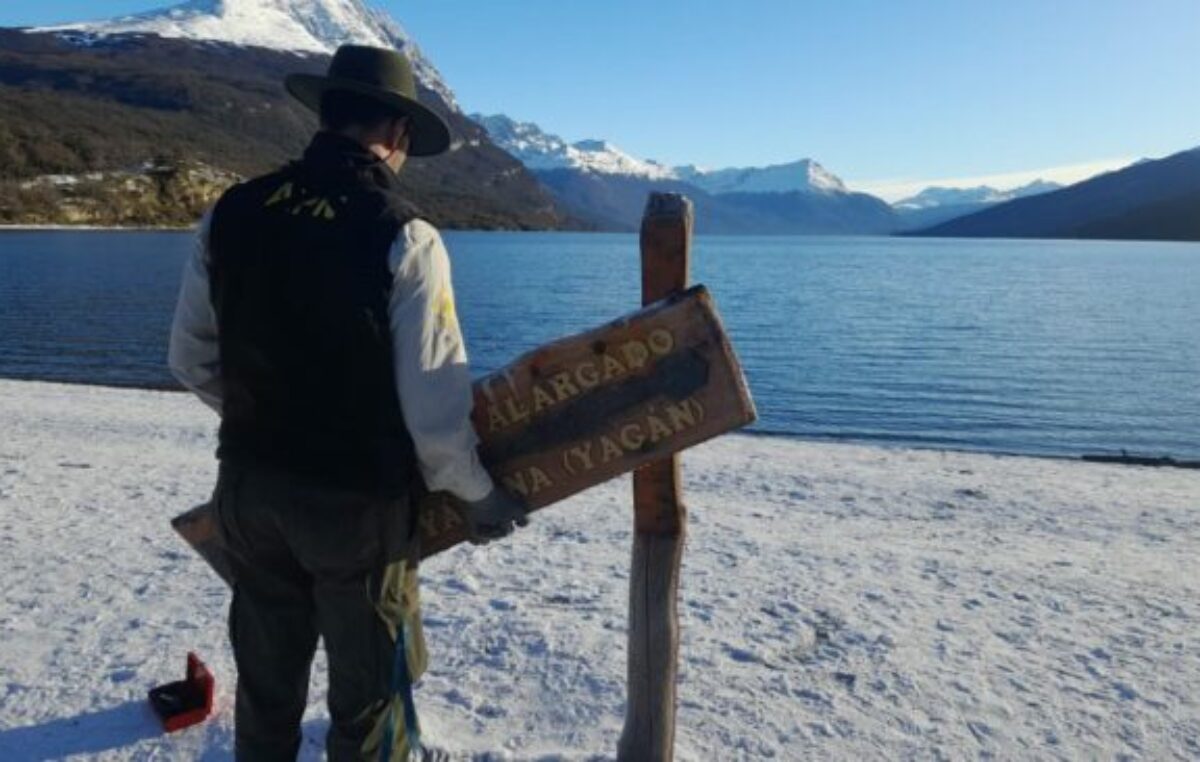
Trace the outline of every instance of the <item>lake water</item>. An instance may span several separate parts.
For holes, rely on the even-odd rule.
[[[695,245],[693,279],[710,287],[745,368],[761,415],[756,431],[804,437],[1055,455],[1116,452],[1200,458],[1200,244],[797,237],[699,237]],[[120,385],[172,386],[164,358],[179,274],[191,241],[189,234],[134,232],[9,232],[0,235],[0,376]],[[638,246],[632,234],[446,233],[454,264],[459,308],[476,372],[491,371],[547,340],[610,320],[639,305]]]

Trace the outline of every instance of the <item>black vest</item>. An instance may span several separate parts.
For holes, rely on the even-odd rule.
[[[417,212],[399,193],[394,172],[354,141],[321,132],[299,161],[280,171],[236,186],[220,199],[213,214],[210,240],[212,301],[217,315],[223,399],[218,455],[221,460],[278,467],[313,482],[384,495],[404,495],[415,474],[415,452],[397,398],[388,310],[393,278],[388,266],[389,253],[401,229]]]

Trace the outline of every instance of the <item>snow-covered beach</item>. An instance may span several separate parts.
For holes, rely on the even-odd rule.
[[[687,453],[684,460],[691,525],[681,596],[682,642],[678,758],[685,760],[763,759],[1096,758],[1192,759],[1200,756],[1200,472],[730,436]],[[206,497],[215,475],[213,415],[183,394],[0,380],[0,760],[43,760],[76,755],[114,759],[228,759],[231,746],[233,668],[225,636],[226,588],[170,531],[168,518]],[[424,567],[424,609],[433,663],[417,694],[427,740],[461,759],[611,759],[621,725],[631,513],[628,482],[621,479],[537,515],[531,528],[497,547],[456,549]],[[150,685],[181,678],[186,651],[197,650],[217,673],[218,715],[205,726],[163,737],[143,700]],[[310,701],[305,758],[318,758],[325,723],[323,668],[318,668]]]

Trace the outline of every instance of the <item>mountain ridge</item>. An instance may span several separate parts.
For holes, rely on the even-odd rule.
[[[1140,161],[1122,169],[1108,172],[1056,191],[1012,200],[978,212],[910,233],[925,236],[1060,238],[1101,238],[1105,237],[1200,240],[1200,149],[1192,148],[1160,159]]]
[[[196,0],[166,9],[106,22],[83,22],[42,29],[0,29],[0,223],[58,222],[70,207],[98,216],[79,221],[103,225],[137,216],[137,224],[185,225],[221,190],[215,183],[198,183],[205,193],[164,192],[163,199],[131,209],[108,209],[110,200],[120,196],[101,179],[62,185],[35,181],[41,176],[98,174],[103,178],[123,178],[149,164],[180,176],[237,178],[269,171],[300,155],[317,125],[315,116],[288,96],[281,82],[292,72],[323,73],[329,61],[327,52],[291,49],[287,32],[275,28],[269,45],[236,44],[242,30],[226,21],[249,8],[292,9],[308,4],[346,12],[321,28],[323,50],[345,41],[378,42],[383,34],[411,57],[421,53],[399,24],[357,0]],[[419,97],[448,121],[453,139],[449,153],[432,159],[412,158],[401,175],[401,184],[434,225],[461,228],[552,229],[579,226],[520,163],[493,144],[482,128],[466,117],[431,62],[416,71]],[[162,36],[144,25],[176,23],[175,36]],[[166,189],[165,183],[149,182],[147,188]],[[304,21],[291,19],[292,32]]]
[[[606,230],[637,230],[646,194],[655,191],[677,192],[690,196],[697,206],[697,232],[732,234],[889,234],[897,228],[896,216],[890,206],[873,196],[849,191],[841,180],[810,159],[772,166],[709,170],[690,165],[675,167],[633,157],[606,140],[587,139],[571,143],[533,123],[518,121],[504,115],[472,115],[499,145],[523,163],[553,193],[561,205],[572,214]]]
[[[102,216],[116,193],[104,183],[137,180],[147,200],[136,209],[112,213],[160,215],[174,225],[194,214],[196,204],[226,179],[266,171],[297,155],[316,126],[313,116],[284,95],[281,84],[284,73],[323,70],[330,53],[345,42],[391,46],[403,51],[413,62],[420,93],[451,124],[452,152],[432,162],[413,159],[401,179],[436,224],[453,227],[636,229],[646,192],[671,189],[692,196],[709,219],[699,224],[705,232],[890,234],[899,231],[936,235],[1097,236],[1157,235],[1155,226],[1189,236],[1192,186],[1188,177],[1163,176],[1159,184],[1134,181],[1135,190],[1110,188],[1083,205],[1072,202],[1075,187],[1053,190],[1040,182],[1010,190],[929,188],[892,206],[868,194],[854,192],[811,157],[764,167],[701,168],[694,165],[671,166],[633,156],[605,140],[566,141],[531,124],[500,115],[467,117],[441,74],[398,21],[360,0],[190,0],[164,8],[116,18],[25,29],[0,29],[0,222],[42,221],[65,208]],[[1018,203],[1052,196],[1050,205]],[[1051,211],[1064,198],[1070,213]],[[1120,172],[1156,164],[1145,160]]]
[[[965,188],[932,185],[925,188],[913,196],[905,198],[893,203],[893,207],[900,209],[922,210],[943,206],[971,204],[991,204],[1000,203],[1014,199],[1062,189],[1061,184],[1041,179],[1037,179],[1026,184],[1005,190],[998,189],[989,185],[982,185]]]
[[[913,196],[894,203],[893,208],[897,211],[901,224],[899,232],[906,232],[925,228],[975,213],[1010,200],[1052,191],[1064,186],[1038,179],[1025,185],[1005,190],[983,185],[967,188],[955,188],[940,186],[929,186]]]
[[[546,131],[535,123],[519,121],[503,114],[488,115],[473,113],[470,117],[483,126],[499,145],[534,170],[569,169],[607,174],[684,182],[711,193],[778,193],[801,192],[826,193],[849,192],[842,180],[810,158],[760,167],[703,168],[696,165],[667,166],[653,160],[636,158],[606,140],[592,138],[571,142]]]
[[[396,48],[404,52],[412,62],[416,78],[454,110],[461,111],[451,90],[440,73],[399,22],[382,10],[370,7],[360,0],[190,0],[183,3],[141,13],[96,21],[85,21],[31,28],[31,32],[59,33],[84,44],[97,39],[130,34],[152,34],[163,38],[223,42],[243,47],[260,47],[280,51],[331,55],[339,45],[350,43]]]

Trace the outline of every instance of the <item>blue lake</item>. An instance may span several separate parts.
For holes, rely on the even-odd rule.
[[[803,437],[1055,455],[1116,452],[1200,458],[1200,244],[799,237],[701,237],[696,240],[693,279],[710,287],[744,365],[760,411],[757,431]],[[134,232],[9,232],[0,234],[0,377],[157,387],[173,386],[164,359],[179,275],[191,234]],[[491,371],[540,343],[611,319],[639,305],[638,246],[633,235],[447,232],[460,310],[476,372]]]

